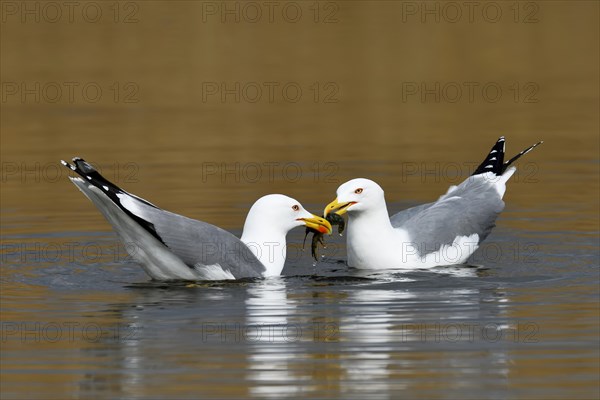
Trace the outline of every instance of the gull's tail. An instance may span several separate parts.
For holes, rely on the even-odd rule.
[[[488,172],[492,172],[498,176],[502,175],[512,163],[535,148],[535,147],[544,142],[541,141],[527,148],[509,160],[504,163],[505,147],[505,139],[502,135],[492,148],[490,152],[482,163],[477,168],[472,175],[476,175]]]
[[[123,190],[106,179],[90,164],[81,158],[79,157],[72,158],[73,164],[69,164],[67,161],[61,160],[62,165],[69,168],[85,180],[102,191],[115,202],[118,203],[118,199],[116,195],[124,192]]]
[[[77,173],[80,177],[69,177],[74,184],[102,211],[105,207],[103,203],[93,200],[96,198],[103,195],[109,198],[118,208],[135,221],[161,242],[162,240],[151,222],[137,215],[134,210],[127,206],[126,198],[132,198],[154,208],[158,208],[157,206],[137,196],[125,191],[105,178],[89,163],[79,157],[74,157],[72,165],[61,159],[61,163],[66,167]],[[95,193],[92,189],[97,189]]]
[[[119,205],[120,203],[118,195],[127,195],[133,197],[146,204],[155,208],[159,208],[157,206],[137,196],[127,192],[105,178],[90,164],[80,157],[76,157],[72,159],[73,165],[63,160],[61,160],[62,165],[74,171],[82,178],[103,192],[114,202]]]

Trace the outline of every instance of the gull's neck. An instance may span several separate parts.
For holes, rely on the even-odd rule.
[[[380,207],[374,208],[369,210],[365,210],[356,214],[349,214],[348,233],[352,232],[357,233],[362,232],[362,236],[367,236],[371,233],[376,232],[392,231],[393,229],[385,203]]]
[[[264,220],[261,221],[253,212],[249,213],[245,223],[242,235],[241,240],[253,253],[266,268],[262,276],[279,276],[284,266],[286,257],[286,232],[273,226],[264,226]]]
[[[393,246],[393,243],[386,243],[395,236],[395,229],[392,227],[384,198],[378,205],[356,213],[349,213],[347,240],[348,246],[348,264],[353,267],[364,267],[369,260],[377,260],[388,251],[390,245]]]

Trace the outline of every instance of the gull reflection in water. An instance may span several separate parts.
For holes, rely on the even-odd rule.
[[[257,333],[247,336],[248,354],[248,366],[247,379],[251,382],[250,393],[256,396],[279,398],[283,396],[293,396],[299,394],[303,388],[299,385],[308,378],[292,366],[291,362],[303,356],[299,344],[302,340],[303,328],[294,317],[297,310],[297,303],[288,297],[285,279],[279,277],[272,277],[248,289],[248,296],[246,300],[246,328]]]
[[[319,397],[355,396],[363,397],[374,392],[393,399],[400,390],[410,399],[425,385],[434,397],[448,390],[481,393],[489,390],[488,382],[506,382],[510,372],[512,344],[505,339],[487,340],[477,331],[456,337],[456,327],[483,327],[491,320],[499,330],[510,331],[514,326],[506,294],[495,284],[448,273],[438,274],[415,272],[401,276],[385,274],[373,280],[344,278],[310,280],[278,277],[255,281],[194,288],[136,288],[127,302],[118,303],[103,311],[117,327],[127,326],[136,334],[129,340],[125,337],[82,349],[87,355],[111,360],[111,366],[104,372],[86,375],[79,388],[81,397],[93,397],[99,393],[109,393],[115,397],[135,397],[160,394],[163,398],[175,397],[182,387],[192,388],[199,397],[248,397],[293,398],[309,394]],[[314,326],[320,322],[337,328],[334,335],[315,336]],[[217,380],[238,382],[234,385],[212,384]],[[506,397],[507,389],[496,389],[497,397]],[[215,330],[223,326],[228,327],[223,333]],[[487,335],[494,338],[493,329]]]
[[[389,305],[397,302],[410,301],[416,296],[408,291],[390,290],[377,290],[361,289],[351,291],[347,299],[344,315],[340,319],[340,334],[343,347],[342,367],[347,373],[341,389],[343,393],[353,393],[370,392],[389,393],[390,389],[391,356],[394,352],[401,351],[395,338],[394,326],[397,322],[396,318],[390,311]]]
[[[342,307],[343,314],[340,318],[340,339],[343,345],[341,363],[346,375],[340,389],[344,393],[369,393],[376,392],[389,395],[401,391],[409,397],[412,389],[416,394],[423,384],[435,392],[442,393],[446,390],[485,391],[487,382],[484,376],[493,374],[495,381],[508,379],[510,360],[507,342],[500,341],[492,343],[480,334],[487,318],[491,318],[495,321],[506,319],[503,297],[495,290],[481,290],[477,288],[435,288],[418,286],[413,289],[397,290],[383,288],[351,290]],[[493,326],[499,329],[507,329],[508,325]]]
[[[133,287],[131,302],[113,303],[109,309],[95,312],[106,314],[114,321],[112,326],[103,327],[104,332],[111,332],[93,345],[82,349],[86,357],[101,357],[112,361],[106,370],[86,374],[79,384],[79,396],[85,398],[94,397],[99,394],[125,398],[133,398],[161,393],[166,397],[174,396],[179,385],[197,384],[201,396],[205,387],[201,382],[210,379],[196,373],[196,369],[209,370],[222,366],[219,356],[223,349],[217,336],[215,345],[204,338],[202,329],[208,320],[213,326],[218,319],[219,310],[211,311],[215,304],[224,304],[232,301],[231,292],[219,288],[167,287],[149,285]],[[207,363],[208,358],[214,362]],[[179,371],[176,375],[171,371]]]

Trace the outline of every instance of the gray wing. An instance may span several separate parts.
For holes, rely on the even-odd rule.
[[[248,277],[260,277],[265,270],[263,265],[246,245],[231,233],[213,225],[156,208],[140,204],[140,216],[152,224],[160,240],[188,266],[199,269],[203,266],[218,264],[225,270],[231,272],[235,278]]]
[[[434,202],[428,203],[417,206],[412,207],[401,211],[391,217],[390,220],[394,228],[400,227],[405,224],[408,220],[417,214],[432,206]]]
[[[103,177],[89,164],[80,158],[74,158],[75,165],[71,165],[63,161],[63,164],[79,174],[89,184],[94,185],[107,200],[94,201],[93,197],[99,197],[87,191],[85,185],[78,185],[84,192],[92,195],[92,199],[106,216],[106,211],[101,208],[101,203],[109,203],[136,223],[165,246],[186,265],[192,269],[201,272],[208,266],[219,265],[223,270],[231,273],[235,278],[250,277],[260,277],[265,270],[264,266],[246,245],[233,234],[213,225],[163,210],[141,198],[126,192]]]
[[[504,163],[505,139],[502,135],[496,142],[484,160],[469,178],[457,186],[451,187],[446,194],[440,197],[437,202],[430,203],[405,210],[391,217],[391,223],[396,228],[401,228],[406,230],[417,247],[425,250],[422,254],[430,253],[438,249],[443,245],[452,243],[457,236],[469,236],[477,233],[479,243],[487,237],[493,228],[498,215],[505,208],[502,198],[505,188],[505,184],[515,171],[515,167],[508,166],[543,142],[539,142],[527,148]]]
[[[438,201],[410,208],[392,216],[390,220],[394,228],[400,228],[406,230],[417,247],[423,255],[436,251],[444,244],[451,244],[457,236],[469,236],[477,233],[479,242],[483,241],[489,234],[495,225],[497,217],[504,207],[504,203],[493,182],[480,176],[470,177],[458,186],[451,187],[447,193],[439,198]]]

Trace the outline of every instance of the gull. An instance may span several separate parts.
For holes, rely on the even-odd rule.
[[[79,176],[69,177],[78,189],[91,200],[112,226],[129,254],[139,263],[153,280],[219,280],[258,277],[279,276],[284,266],[286,255],[286,234],[296,226],[305,226],[323,233],[331,234],[331,226],[328,221],[306,211],[298,201],[282,194],[272,194],[261,197],[251,207],[246,218],[241,239],[216,226],[167,211],[133,194],[126,192],[106,179],[85,160],[75,157],[72,164],[60,161]]]
[[[337,190],[337,198],[325,207],[324,214],[326,218],[332,213],[339,215],[348,214],[347,249],[347,262],[350,267],[362,269],[413,269],[464,263],[475,251],[491,231],[499,214],[504,208],[503,196],[506,190],[506,183],[517,169],[510,164],[543,142],[536,143],[504,163],[505,139],[502,135],[497,141],[486,158],[471,176],[457,186],[452,186],[437,201],[406,209],[389,218],[383,189],[372,180],[361,178],[351,180],[341,185]]]

